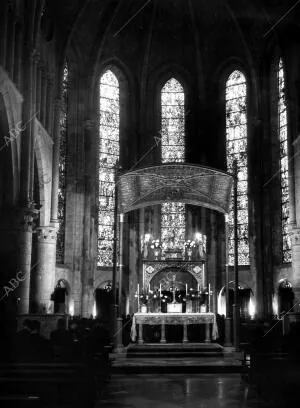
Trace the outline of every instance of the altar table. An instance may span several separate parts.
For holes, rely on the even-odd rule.
[[[183,343],[188,343],[187,330],[187,326],[194,324],[205,324],[206,328],[205,333],[205,342],[211,342],[211,336],[213,340],[216,340],[218,336],[218,332],[215,313],[136,313],[133,317],[131,332],[131,338],[134,342],[136,340],[137,332],[136,326],[139,325],[138,343],[143,344],[143,324],[154,325],[161,325],[161,338],[160,343],[166,343],[165,329],[165,325],[183,325]],[[212,324],[212,337],[210,334],[210,324]]]

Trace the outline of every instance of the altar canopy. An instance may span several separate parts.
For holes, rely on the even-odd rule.
[[[223,213],[227,213],[229,209],[231,191],[233,180],[232,176],[225,172],[211,168],[195,165],[180,163],[174,164],[167,164],[142,168],[128,172],[120,176],[117,183],[118,195],[118,208],[121,213],[125,213],[140,208],[170,201],[179,201],[183,203],[206,207]]]

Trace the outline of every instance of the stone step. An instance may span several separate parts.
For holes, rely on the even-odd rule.
[[[201,357],[220,357],[223,355],[221,351],[197,352],[199,351],[147,351],[146,350],[139,352],[137,351],[133,352],[129,352],[127,355],[128,358],[161,358],[172,357],[181,358],[192,357],[196,358]]]
[[[143,344],[130,344],[127,348],[127,354],[156,353],[191,353],[223,353],[223,347],[216,343],[168,343],[164,344],[158,343],[145,343]]]
[[[127,358],[125,354],[117,356],[113,354],[112,361],[112,374],[126,374],[133,373],[137,374],[156,373],[242,373],[244,370],[241,361],[233,358],[225,357],[204,357],[194,358],[190,357],[182,358],[173,358],[169,357],[161,358]]]

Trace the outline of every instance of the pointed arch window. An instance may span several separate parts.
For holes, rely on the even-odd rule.
[[[280,58],[277,68],[277,97],[278,137],[280,148],[280,155],[279,159],[280,163],[280,175],[281,197],[281,217],[282,239],[282,255],[284,263],[291,262],[291,242],[288,234],[289,218],[289,190],[288,163],[288,140],[287,136],[288,132],[287,127],[288,121],[286,100],[285,77],[283,61]]]
[[[58,213],[57,217],[59,222],[59,225],[57,234],[56,257],[56,263],[64,263],[65,237],[65,218],[66,196],[66,176],[67,154],[67,148],[68,132],[67,125],[68,103],[69,72],[69,69],[67,61],[65,61],[63,72],[61,94],[62,106],[61,104],[60,121],[59,123],[60,127],[60,145],[59,168],[58,200]]]
[[[163,87],[161,93],[161,157],[162,163],[175,162],[185,162],[185,96],[183,87],[175,78],[170,78]],[[168,203],[163,203],[161,207],[161,240],[163,245],[167,245],[170,239],[176,247],[182,247],[185,240],[185,204],[178,202],[172,202]]]
[[[119,159],[120,147],[119,143],[120,135],[120,106],[119,83],[118,79],[111,70],[107,70],[100,78],[100,99],[99,103],[100,113],[100,123],[99,130],[100,134],[99,159],[99,203],[98,226],[98,266],[106,266],[111,267],[113,263],[114,216],[115,205],[115,201],[114,197],[115,193],[114,179],[115,165]]]
[[[233,162],[237,159],[238,177],[237,185],[238,195],[238,209],[237,213],[238,223],[238,261],[239,265],[249,265],[249,245],[248,222],[248,157],[247,134],[247,85],[245,75],[241,72],[235,69],[229,76],[226,83],[226,139],[227,171],[233,172]],[[234,265],[234,216],[232,208],[229,214],[229,264]]]

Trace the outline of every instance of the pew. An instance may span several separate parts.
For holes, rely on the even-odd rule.
[[[102,354],[98,354],[83,362],[73,363],[60,363],[56,362],[38,363],[0,363],[0,395],[2,395],[1,407],[7,406],[16,406],[32,408],[37,407],[52,406],[76,406],[85,407],[92,406],[101,393],[109,376],[109,362]],[[9,405],[13,400],[15,404]]]

